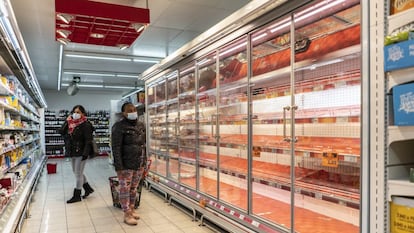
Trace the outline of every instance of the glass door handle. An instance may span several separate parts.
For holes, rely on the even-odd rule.
[[[291,105],[292,115],[293,124],[295,124],[295,113],[298,108],[298,107],[297,105],[293,105],[292,107]],[[293,138],[294,143],[296,143],[298,140],[296,136]],[[292,139],[291,140],[292,142]]]
[[[290,137],[289,139],[286,135],[286,111],[289,111],[290,110],[290,106],[287,106],[283,107],[283,140],[289,142],[290,142]]]

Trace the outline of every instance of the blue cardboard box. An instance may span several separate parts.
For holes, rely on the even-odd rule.
[[[389,45],[384,47],[384,69],[385,71],[389,71],[406,68],[413,67],[414,67],[414,40],[409,40],[402,42],[398,43]]]
[[[394,125],[405,126],[414,125],[414,83],[407,83],[409,84],[398,85],[393,88],[393,99],[394,119]]]

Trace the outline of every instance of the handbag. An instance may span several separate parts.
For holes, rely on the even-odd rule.
[[[91,142],[91,151],[89,157],[89,159],[96,158],[94,157],[99,156],[100,152],[99,154],[99,150],[96,142],[94,138]]]

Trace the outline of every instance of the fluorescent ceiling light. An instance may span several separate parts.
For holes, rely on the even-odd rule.
[[[92,84],[78,84],[78,87],[96,88],[115,89],[135,89],[135,87],[127,86],[116,86],[108,85]],[[71,84],[67,83],[63,83],[62,85],[63,87],[67,87]]]
[[[145,25],[140,23],[135,23],[131,24],[131,27],[135,29],[137,33],[138,33],[144,30],[145,29]]]
[[[59,13],[57,14],[57,18],[58,18],[62,21],[67,24],[71,23],[69,22],[75,17],[69,14]]]
[[[137,89],[132,91],[122,96],[122,99],[126,98],[132,95],[144,90],[143,88],[139,88]]]
[[[78,87],[88,87],[97,88],[101,88],[105,87],[103,85],[91,84],[77,84]],[[67,87],[71,84],[65,83],[63,83],[62,85],[63,87]]]
[[[79,72],[66,72],[65,70],[64,74],[80,75],[96,76],[102,76],[111,77],[115,77],[115,74],[99,73],[95,73]]]
[[[124,50],[130,47],[128,46],[130,45],[124,44],[118,44],[120,45],[116,45],[118,46],[120,50]]]
[[[117,89],[135,89],[135,87],[127,86],[116,86],[108,85],[104,85],[104,88]]]
[[[60,91],[61,87],[62,71],[63,54],[63,45],[61,44],[59,48],[59,61],[58,78],[58,83],[57,90]]]
[[[73,52],[68,52],[64,54],[67,57],[78,58],[93,59],[102,60],[119,61],[123,61],[130,62],[135,61],[133,62],[153,63],[157,63],[163,58],[153,57],[149,57],[141,56],[143,57],[137,56],[121,56],[106,54],[93,54],[89,53]]]
[[[66,45],[71,41],[69,39],[65,38],[58,38],[57,41],[61,43],[62,45]]]
[[[56,32],[64,38],[68,38],[68,37],[71,33],[71,31],[62,29],[58,29]]]
[[[126,58],[112,57],[96,56],[88,55],[70,54],[66,54],[64,55],[68,57],[79,58],[93,59],[104,60],[121,61],[126,61],[130,62],[132,61],[131,58]]]
[[[114,75],[117,77],[133,78],[138,78],[139,77],[138,73],[137,75],[133,75],[119,74]]]
[[[135,62],[150,63],[157,63],[160,61],[156,60],[150,60],[138,58],[134,58],[133,61]]]
[[[87,72],[83,72],[69,71],[65,71],[64,74],[73,75],[79,75],[92,76],[109,77],[113,77],[130,78],[138,78],[139,76],[139,74],[131,74],[113,73],[103,73]]]
[[[89,37],[90,35],[90,37],[100,39],[105,37],[105,35],[100,33],[90,33]]]

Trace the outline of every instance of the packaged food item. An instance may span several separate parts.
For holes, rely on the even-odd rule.
[[[390,14],[396,14],[414,7],[414,0],[391,0],[391,10]]]

